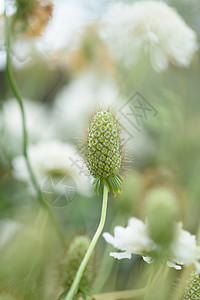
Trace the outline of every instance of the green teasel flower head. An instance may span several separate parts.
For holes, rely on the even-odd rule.
[[[114,115],[109,108],[104,109],[102,108],[97,108],[95,112],[90,119],[89,123],[89,127],[85,134],[85,137],[83,145],[84,151],[83,153],[87,167],[91,175],[95,178],[93,183],[95,192],[99,195],[102,192],[103,184],[107,185],[109,191],[113,192],[115,195],[122,192],[122,184],[123,180],[120,174],[124,158],[122,142],[120,136],[120,132],[117,121]]]
[[[191,276],[189,280],[185,289],[184,294],[182,299],[185,300],[200,300],[200,275],[195,272],[192,272]]]
[[[63,263],[64,273],[63,280],[63,284],[68,290],[72,284],[78,269],[88,249],[91,242],[90,238],[84,235],[79,235],[81,236],[77,236],[73,239],[71,244],[68,250],[65,262]],[[90,288],[92,283],[94,279],[95,272],[94,261],[94,255],[93,255],[90,260],[82,276],[79,286],[80,289],[86,290]]]

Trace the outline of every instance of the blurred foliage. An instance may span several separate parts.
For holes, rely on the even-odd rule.
[[[200,116],[200,103],[199,99],[200,89],[199,81],[200,75],[200,52],[195,55],[190,68],[184,69],[171,66],[165,73],[157,73],[152,70],[149,61],[143,60],[127,71],[123,66],[115,63],[94,28],[87,28],[78,48],[72,52],[67,49],[61,50],[67,53],[63,56],[57,53],[55,62],[42,56],[40,52],[33,48],[29,54],[30,62],[15,68],[15,75],[22,94],[24,98],[29,98],[48,109],[52,107],[58,93],[62,87],[68,86],[82,74],[91,69],[100,74],[100,79],[108,75],[114,79],[118,88],[118,94],[115,99],[121,106],[134,92],[138,90],[157,111],[157,115],[142,121],[142,134],[135,135],[135,129],[131,127],[132,132],[135,137],[128,150],[134,158],[125,177],[123,188],[123,195],[110,196],[107,219],[105,230],[109,232],[117,225],[124,225],[130,216],[137,216],[145,218],[144,208],[146,196],[151,188],[168,188],[175,194],[178,208],[178,220],[184,221],[184,227],[194,234],[199,232],[200,192],[199,186],[200,168]],[[68,243],[64,251],[60,246],[49,220],[40,209],[35,196],[31,194],[26,185],[16,180],[12,173],[12,160],[5,149],[10,147],[13,141],[9,140],[7,145],[2,145],[0,136],[0,217],[3,223],[12,218],[22,226],[2,246],[0,237],[0,300],[55,299],[64,291],[59,276],[60,267],[72,238],[77,235],[87,234],[91,236],[96,228],[99,218],[101,205],[101,197],[84,195],[78,192],[74,201],[63,208],[52,208],[53,213],[56,217],[64,232]],[[96,259],[99,272],[94,280],[94,292],[99,288],[99,292],[103,292],[144,287],[148,279],[149,266],[135,255],[131,260],[115,261],[107,255],[112,249],[101,239],[97,248]],[[171,293],[182,275],[177,271],[169,269],[164,271],[149,294],[145,299],[160,300],[171,299]],[[167,1],[173,5],[197,33],[199,39],[200,33],[199,17],[200,7],[199,2],[185,1]],[[28,15],[33,8],[35,1],[17,0],[17,8],[16,19],[25,21],[22,26],[23,30],[27,30]],[[13,95],[8,84],[5,70],[0,70],[0,108]],[[13,33],[13,43],[20,38],[12,27]],[[73,140],[73,146],[76,147],[77,142]],[[49,8],[48,19],[52,12]],[[66,63],[69,56],[71,63]],[[80,95],[83,102],[84,95]],[[50,117],[49,124],[53,121]],[[72,126],[69,130],[74,131]]]
[[[12,26],[13,31],[15,31],[19,33],[25,33],[26,37],[31,37],[40,36],[44,30],[46,25],[48,21],[52,15],[52,11],[53,7],[51,0],[50,1],[38,0],[16,0],[16,13],[14,14],[13,27]]]
[[[16,0],[16,10],[17,10],[15,15],[16,19],[22,19],[26,21],[27,23],[28,16],[29,14],[32,10],[33,9],[35,0],[29,0],[31,1],[23,0]]]

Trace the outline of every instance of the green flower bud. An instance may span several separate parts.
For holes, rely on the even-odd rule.
[[[70,246],[68,251],[66,260],[64,264],[64,285],[66,288],[70,288],[74,279],[78,269],[87,251],[91,241],[87,236],[77,236],[72,242],[71,246]],[[83,289],[88,289],[91,285],[93,281],[94,277],[94,264],[93,262],[94,260],[92,256],[84,272],[80,282],[79,287]]]
[[[146,203],[146,211],[148,222],[149,233],[152,239],[158,244],[165,247],[173,240],[175,233],[175,222],[177,211],[176,199],[174,194],[166,188],[162,187],[159,188],[155,188],[149,191],[145,199]]]
[[[123,179],[119,174],[121,169],[122,163],[122,151],[121,142],[118,129],[117,122],[111,112],[107,109],[108,110],[98,110],[93,117],[89,125],[89,129],[86,136],[84,144],[84,153],[86,164],[91,175],[95,178],[94,182],[95,188],[95,192],[100,193],[104,182],[107,185],[108,189],[116,194],[116,193],[121,192],[121,187]]]
[[[184,292],[183,300],[200,300],[200,275],[194,272],[192,272],[190,279],[188,282]]]

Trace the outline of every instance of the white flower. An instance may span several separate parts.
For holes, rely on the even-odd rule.
[[[90,193],[90,187],[89,180],[85,171],[84,166],[81,161],[79,155],[76,153],[74,148],[69,144],[54,140],[52,141],[41,142],[28,148],[28,152],[33,170],[41,187],[42,188],[48,176],[55,174],[61,177],[61,179],[66,175],[73,179],[74,182],[77,187],[78,192],[86,194]],[[21,155],[14,158],[12,162],[13,168],[13,176],[18,180],[26,182],[30,184],[29,172],[28,172],[25,161],[24,156]]]
[[[106,103],[106,105],[111,104],[116,101],[118,90],[115,84],[111,78],[103,78],[96,73],[91,71],[83,73],[60,91],[55,100],[54,110],[53,111],[55,126],[57,126],[57,132],[61,138],[69,138],[73,136],[78,136],[78,134],[81,134],[81,129],[85,124],[85,117],[83,117],[83,112],[93,111],[94,107],[99,103]],[[70,128],[70,130],[66,130],[66,128]]]
[[[109,47],[115,58],[123,63],[127,67],[135,63],[146,53],[149,57],[153,68],[157,71],[162,71],[167,69],[169,62],[182,67],[188,67],[196,50],[198,49],[196,33],[190,28],[187,25],[182,18],[178,15],[176,11],[165,3],[157,1],[141,1],[130,5],[123,3],[112,4],[102,20],[103,28],[101,32],[102,37]]]
[[[52,19],[49,22],[44,32],[42,37],[38,41],[37,46],[40,51],[44,54],[70,45],[71,42],[82,32],[83,28],[90,24],[93,21],[94,17],[91,12],[82,5],[79,3],[72,1],[71,3],[68,1],[54,1],[54,6]]]
[[[177,233],[173,242],[171,245],[172,255],[173,258],[169,261],[168,262],[168,266],[176,268],[181,269],[181,266],[178,265],[187,265],[194,264],[196,267],[198,273],[200,273],[200,262],[199,264],[200,256],[200,247],[196,245],[196,237],[195,235],[191,235],[188,231],[182,229],[182,224],[178,222],[177,227]]]
[[[39,52],[39,54],[48,59],[50,54],[51,55],[57,50],[67,47],[72,43],[72,41],[77,39],[84,28],[88,25],[93,21],[94,17],[81,3],[77,3],[73,1],[70,4],[69,1],[61,1],[53,0],[53,16],[49,21],[42,35],[33,39],[21,38],[14,42],[13,47],[13,62],[16,68],[20,68],[29,63],[33,62],[33,55],[32,55],[35,50]]]
[[[133,217],[128,220],[128,226],[124,228],[124,227],[119,226],[115,227],[114,232],[114,237],[108,233],[104,233],[103,236],[106,241],[107,242],[111,244],[118,249],[125,252],[115,253],[117,252],[110,253],[110,255],[114,257],[119,259],[126,258],[131,258],[131,254],[138,254],[142,255],[151,251],[155,249],[156,245],[148,235],[147,226],[140,220],[136,218]]]
[[[137,254],[142,255],[143,259],[148,263],[152,263],[153,259],[147,254],[153,251],[157,251],[160,252],[160,245],[156,244],[148,235],[148,222],[144,223],[136,218],[130,218],[128,221],[128,226],[124,228],[120,226],[115,227],[114,232],[114,237],[108,233],[103,234],[104,239],[115,247],[124,252],[111,252],[110,255],[118,259],[127,258],[131,259],[131,254]],[[166,262],[169,267],[173,267],[177,270],[181,270],[183,265],[187,266],[193,264],[195,265],[197,273],[200,273],[200,247],[196,245],[196,237],[188,232],[182,229],[182,223],[177,223],[176,233],[173,242],[169,245],[171,250],[169,253],[170,257],[163,258]]]

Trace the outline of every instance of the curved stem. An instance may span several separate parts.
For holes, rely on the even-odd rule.
[[[111,273],[115,260],[111,259],[109,259],[109,253],[111,252],[111,248],[110,244],[106,243],[106,246],[102,257],[101,258],[101,264],[96,277],[94,283],[92,287],[93,289],[96,293],[100,293],[102,290],[109,277],[111,276]],[[115,226],[115,224],[117,224],[120,222],[121,222],[121,218],[119,216],[120,215],[116,215],[113,221],[111,227],[111,229],[112,231]],[[118,222],[118,220],[120,218],[120,221]]]
[[[23,153],[28,171],[33,185],[37,193],[39,202],[40,202],[43,207],[47,210],[50,217],[62,242],[65,243],[65,238],[62,232],[53,215],[51,210],[48,205],[45,201],[34,173],[30,162],[27,150],[28,140],[28,135],[26,125],[25,113],[24,110],[23,101],[13,73],[12,68],[10,54],[10,39],[9,30],[8,19],[6,11],[6,0],[5,1],[5,29],[6,47],[7,61],[7,65],[6,69],[10,86],[16,98],[19,105],[22,119],[23,137]]]
[[[108,193],[108,189],[106,185],[104,185],[103,195],[103,199],[101,217],[100,222],[95,234],[87,251],[86,254],[81,263],[75,277],[70,289],[65,299],[66,300],[72,300],[74,295],[77,293],[78,287],[84,271],[90,258],[92,254],[96,244],[102,232],[105,222],[106,215],[107,209]]]

